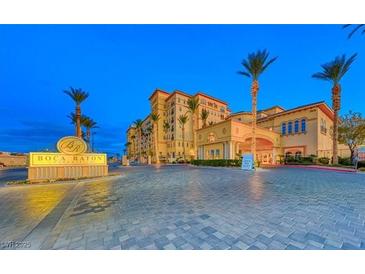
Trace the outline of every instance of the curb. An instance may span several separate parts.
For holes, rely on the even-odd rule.
[[[353,173],[357,173],[357,170],[348,168],[349,169],[345,168],[327,167],[315,166],[297,165],[284,165],[281,167],[288,168],[296,168],[311,169],[324,170],[329,171],[342,172]]]

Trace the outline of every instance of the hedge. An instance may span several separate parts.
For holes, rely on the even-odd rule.
[[[193,160],[192,159],[191,164],[198,166],[210,166],[227,167],[240,167],[242,163],[242,161],[241,160],[223,159],[217,159],[213,160]]]

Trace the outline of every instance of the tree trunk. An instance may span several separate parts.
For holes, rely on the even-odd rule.
[[[197,122],[196,116],[195,118],[196,113],[193,113],[192,116],[192,126],[193,142],[193,151],[194,151],[193,155],[193,159],[195,159],[197,154],[196,136],[196,120]]]
[[[76,137],[82,138],[81,127],[81,110],[80,105],[76,105]]]
[[[160,162],[159,158],[158,143],[158,123],[157,121],[154,125],[154,140],[155,148],[154,148],[155,150],[156,164],[159,164]]]
[[[138,162],[141,163],[141,131],[139,128],[138,133],[138,159],[139,157]]]
[[[183,145],[183,159],[185,163],[185,158],[186,160],[185,155],[186,150],[185,147],[185,129],[183,125],[182,129],[182,133]]]
[[[90,128],[87,128],[86,133],[86,137],[88,145],[88,151],[90,152],[91,151],[90,136]]]
[[[333,149],[332,164],[338,164],[338,116],[340,108],[340,103],[341,89],[339,84],[337,84],[333,87],[332,92],[332,101],[334,113],[333,130]]]
[[[256,133],[257,113],[257,95],[259,88],[259,84],[257,80],[253,80],[251,88],[252,104],[252,143],[251,150],[253,155],[254,165],[256,162]]]

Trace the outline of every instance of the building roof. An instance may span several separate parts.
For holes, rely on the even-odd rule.
[[[180,90],[175,90],[171,93],[169,93],[161,89],[159,89],[157,88],[151,95],[149,98],[149,100],[158,92],[164,93],[164,94],[169,96],[164,100],[169,100],[173,95],[178,94],[191,98],[191,97],[202,96],[212,100],[214,100],[221,103],[225,105],[229,105],[226,102],[215,97],[214,97],[202,92],[198,92],[194,95],[191,95],[187,93]]]
[[[199,95],[205,97],[219,102],[223,104],[228,105],[226,102],[212,96],[206,94],[202,92],[197,92],[194,96],[194,97]]]
[[[263,112],[271,110],[275,108],[279,108],[284,111],[286,110],[282,107],[278,105],[274,105],[276,106],[272,106],[272,107],[260,110],[256,111],[259,112]]]
[[[294,112],[306,109],[315,107],[319,107],[329,118],[333,119],[333,111],[324,101],[320,101],[318,102],[312,103],[300,106],[280,112],[275,114],[269,115],[266,117],[264,117],[257,120],[259,121],[263,121],[267,120],[280,116],[288,114]]]
[[[169,95],[169,93],[161,89],[157,88],[156,88],[154,92],[150,95],[149,100],[158,92],[163,93],[167,95]]]

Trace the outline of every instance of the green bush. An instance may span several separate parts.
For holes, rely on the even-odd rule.
[[[359,161],[357,165],[357,166],[360,170],[360,168],[365,168],[365,161]]]
[[[353,165],[350,157],[348,158],[346,158],[338,157],[338,162],[340,165],[351,166]]]
[[[191,164],[198,166],[208,166],[225,167],[240,167],[242,163],[242,161],[240,160],[222,159],[217,159],[213,160],[193,160],[192,159]]]
[[[361,167],[360,169],[359,167],[359,171],[364,171],[365,173],[365,167]]]
[[[292,165],[298,164],[299,165],[310,165],[315,163],[316,161],[316,156],[310,155],[312,156],[300,157],[296,157],[290,156],[285,158],[285,164]]]
[[[326,157],[320,157],[322,158],[318,158],[318,162],[321,164],[328,165],[329,163],[329,161],[330,159]]]

